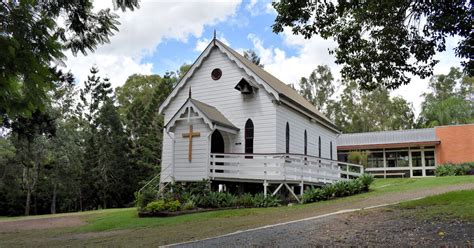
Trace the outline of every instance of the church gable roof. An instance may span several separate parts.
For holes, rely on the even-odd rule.
[[[165,126],[167,128],[171,128],[177,120],[181,120],[184,118],[180,118],[180,115],[184,114],[188,107],[192,107],[196,111],[198,112],[201,117],[205,118],[205,122],[208,124],[211,129],[216,125],[222,127],[227,128],[238,131],[239,129],[228,120],[218,109],[213,106],[204,103],[192,98],[188,98],[188,99],[180,108]]]
[[[224,47],[243,64],[255,73],[259,77],[268,84],[276,91],[280,94],[295,102],[313,113],[328,122],[332,124],[330,120],[316,109],[314,105],[313,105],[302,96],[295,90],[286,84],[249,60],[243,56],[220,41],[216,40],[220,45]]]
[[[325,116],[317,110],[315,106],[308,101],[295,90],[290,87],[263,69],[253,63],[240,54],[217,39],[213,39],[207,47],[191,67],[190,69],[180,81],[160,107],[159,111],[162,113],[172,99],[184,85],[192,75],[197,68],[201,65],[203,61],[210,53],[213,47],[217,47],[248,74],[253,74],[252,77],[258,77],[257,81],[261,80],[260,83],[266,90],[278,100],[282,100],[284,99],[295,105],[299,108],[304,110],[313,116],[320,122],[332,129],[337,130],[336,125]]]
[[[204,115],[211,121],[216,124],[229,128],[237,130],[239,130],[239,128],[238,128],[231,123],[219,110],[213,106],[206,104],[195,99],[190,98],[190,101],[200,110],[201,110]]]

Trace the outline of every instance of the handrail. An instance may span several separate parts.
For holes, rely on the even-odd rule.
[[[322,160],[334,162],[340,164],[344,164],[359,167],[363,167],[362,165],[346,162],[330,159],[328,158],[324,158],[312,155],[307,155],[295,153],[212,153],[209,155],[214,156],[218,155],[216,156],[234,155],[239,156],[239,155],[250,156],[269,156],[267,155],[274,156],[301,156],[313,158],[320,160]]]
[[[352,177],[357,177],[364,173],[364,167],[360,165],[327,159],[314,156],[301,154],[279,153],[210,153],[211,160],[210,162],[211,178],[218,176],[234,178],[246,177],[254,179],[258,179],[267,180],[268,175],[275,180],[287,180],[288,177],[293,178],[300,177],[302,181],[308,180],[311,181],[326,180],[330,181],[339,180],[346,180]],[[259,169],[255,161],[259,161],[264,165],[265,169]],[[285,168],[291,168],[288,172]],[[273,165],[268,168],[267,165]],[[282,169],[277,169],[279,167]]]
[[[158,178],[160,178],[161,174],[162,171],[166,171],[169,167],[171,167],[172,164],[171,163],[166,167],[164,168],[166,169],[161,169],[160,173],[159,173],[145,184],[143,187],[138,190],[138,194],[140,194],[142,190],[143,190],[154,181]],[[167,178],[170,176],[168,175],[166,178]]]

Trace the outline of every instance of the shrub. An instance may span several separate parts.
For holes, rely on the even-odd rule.
[[[455,164],[449,164],[451,163],[441,165],[436,168],[435,173],[436,176],[455,176],[466,175],[471,174],[471,170],[473,170],[474,168],[474,162],[467,162],[469,163]]]
[[[194,201],[190,199],[185,203],[183,204],[181,208],[184,210],[191,210],[196,208],[196,205]]]
[[[236,200],[236,204],[237,206],[252,207],[253,205],[253,196],[249,193],[244,193],[246,194],[239,195]]]
[[[153,212],[157,212],[164,211],[165,209],[165,201],[163,200],[156,200],[158,201],[153,201],[147,204],[145,208],[146,211]]]
[[[177,200],[173,200],[175,201],[170,201],[165,203],[165,210],[172,212],[178,211],[180,209],[181,203]]]
[[[230,193],[226,192],[222,192],[220,193],[219,194],[219,207],[232,207],[236,206],[237,198],[236,196]]]
[[[334,184],[328,184],[330,185],[325,185],[322,189],[323,193],[321,201],[322,200],[327,200],[332,198],[335,197],[336,189]]]
[[[303,193],[302,199],[302,203],[308,203],[325,200],[328,199],[325,195],[326,192],[323,189],[319,188],[310,188]]]
[[[357,179],[362,183],[363,187],[363,191],[367,191],[369,190],[369,186],[373,183],[374,179],[374,176],[370,174],[364,173]]]
[[[171,201],[159,200],[149,202],[145,208],[145,211],[152,212],[156,212],[167,211],[174,212],[179,210],[181,205],[179,201],[177,200]]]
[[[327,200],[336,197],[340,197],[352,195],[362,192],[367,190],[374,179],[372,175],[364,174],[359,178],[347,181],[339,181],[332,184],[325,185],[321,188],[311,188],[305,191],[302,198],[302,203],[308,203]]]
[[[347,183],[347,181],[339,181],[335,183],[333,183],[334,191],[335,191],[334,194],[336,197],[342,197],[348,195],[349,195]]]
[[[278,196],[271,195],[267,195],[267,197],[265,197],[263,193],[258,193],[260,194],[256,194],[253,198],[253,206],[256,207],[275,207],[280,205],[280,200],[278,197]]]
[[[143,209],[144,208],[151,202],[157,199],[158,192],[156,189],[150,188],[145,188],[141,193],[137,192],[135,193],[136,205],[139,209]]]

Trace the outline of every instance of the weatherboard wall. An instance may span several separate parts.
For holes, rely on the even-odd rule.
[[[277,153],[286,153],[286,123],[289,122],[290,132],[290,147],[289,152],[291,153],[304,154],[304,131],[307,130],[307,155],[319,156],[318,139],[321,136],[321,157],[330,159],[330,147],[331,141],[333,146],[332,151],[333,156],[332,157],[335,161],[337,158],[337,135],[335,132],[331,131],[320,124],[312,121],[308,117],[293,110],[282,104],[277,107],[277,132],[276,137]]]
[[[218,49],[214,48],[209,55],[195,71],[189,80],[172,100],[168,106],[164,111],[164,120],[166,124],[185,102],[188,97],[190,86],[192,93],[192,98],[215,107],[234,125],[241,130],[235,134],[231,134],[222,132],[225,142],[225,152],[230,153],[244,153],[244,130],[246,121],[250,118],[254,125],[254,153],[276,153],[276,106],[272,101],[272,97],[262,88],[257,90],[251,95],[243,95],[233,87],[244,77],[248,77],[246,73]],[[183,165],[182,161],[187,158],[187,150],[183,151],[181,148],[176,150],[174,157],[175,162]],[[218,80],[211,79],[211,71],[216,68],[222,69],[222,77]],[[173,154],[167,152],[163,152],[163,164],[173,162]],[[187,145],[188,140],[181,137],[181,134],[175,133],[175,146],[182,142]],[[193,168],[186,167],[190,174],[200,176]],[[167,133],[164,134],[164,146],[172,144],[167,138]],[[201,163],[205,160],[196,160],[197,166],[202,169]],[[177,164],[175,173],[181,172]],[[208,148],[209,144],[201,144]],[[193,147],[198,144],[193,142]],[[206,169],[201,172],[206,173]]]

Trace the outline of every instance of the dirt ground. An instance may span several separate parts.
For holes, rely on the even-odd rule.
[[[303,247],[345,246],[386,247],[473,247],[474,241],[474,223],[457,220],[423,220],[416,218],[416,214],[407,209],[400,209],[396,207],[381,208],[361,211],[353,213],[336,215],[320,219],[310,220],[302,222],[245,232],[223,237],[195,242],[177,246],[181,247]]]
[[[11,221],[0,222],[0,233],[21,231],[28,230],[34,230],[56,228],[60,228],[78,226],[86,224],[86,221],[82,218],[78,216],[65,216],[63,217],[39,218],[23,220],[19,220]]]

